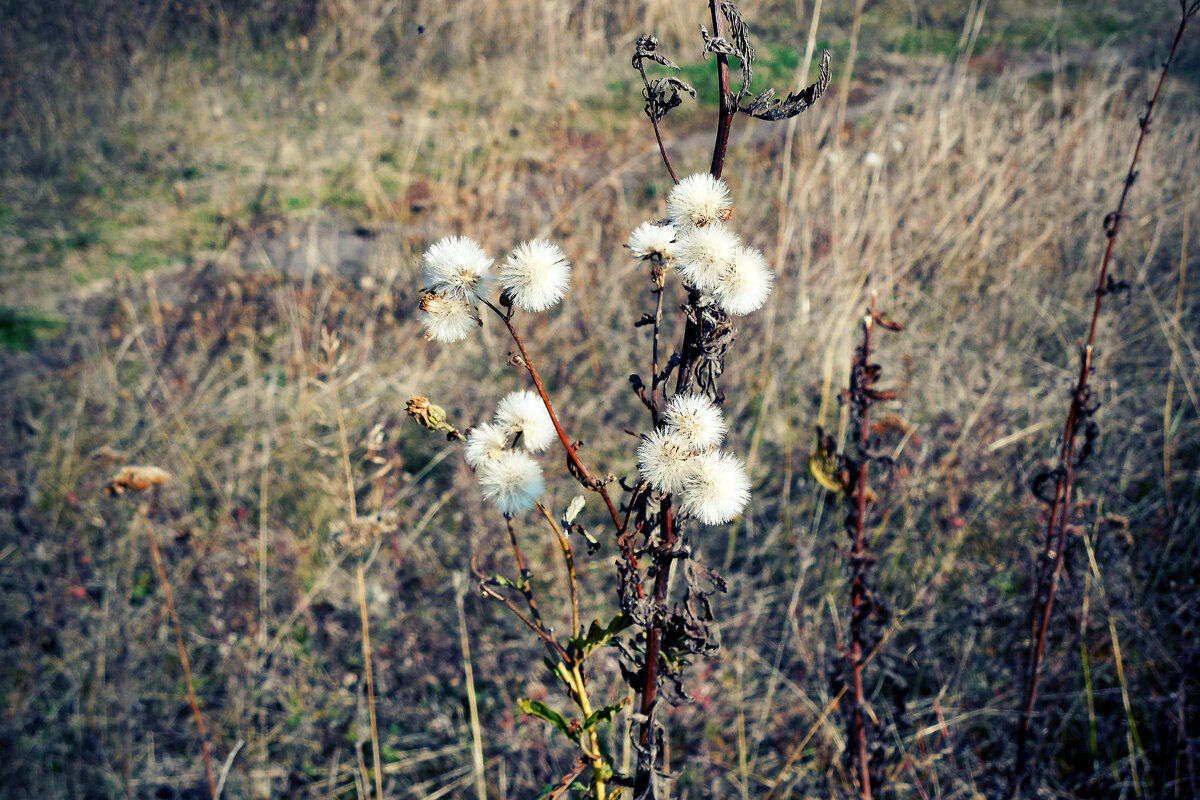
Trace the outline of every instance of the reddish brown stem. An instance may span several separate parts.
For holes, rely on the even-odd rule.
[[[716,138],[710,171],[714,177],[720,178],[723,170],[733,118],[737,110],[735,100],[730,89],[730,75],[728,57],[719,52],[716,56],[720,94],[720,102]],[[710,12],[714,29],[714,36],[720,38],[723,34],[723,27],[719,0],[710,0]]]
[[[511,518],[506,518],[506,526],[510,541],[519,570],[520,580],[519,588],[525,598],[533,618],[539,626],[545,626],[532,591],[530,580],[531,574],[527,566],[526,560],[518,542],[515,529]]]
[[[659,517],[662,540],[654,555],[657,571],[654,584],[654,608],[651,625],[647,632],[644,680],[640,711],[647,718],[640,733],[640,743],[643,748],[648,747],[653,734],[652,713],[657,699],[658,667],[661,650],[662,616],[660,612],[665,610],[675,538],[675,520],[672,510],[672,497],[668,495],[661,501]],[[653,765],[647,770],[639,769],[635,784],[634,797],[640,797],[649,786]]]
[[[207,735],[194,687],[190,665],[171,589],[152,527],[143,513],[141,517],[147,533],[155,571],[163,588],[175,638],[179,657],[184,674],[188,701],[195,720],[200,738],[204,764],[211,797],[216,798],[216,784],[212,767],[210,750],[207,741]]]
[[[570,656],[549,631],[523,613],[511,599],[496,591],[486,579],[481,577],[480,589],[483,595],[501,602],[523,623],[533,631],[543,642],[551,652],[552,656],[565,662],[570,662]]]
[[[1017,753],[1010,786],[1010,796],[1015,800],[1020,797],[1028,766],[1028,738],[1038,693],[1041,666],[1057,588],[1064,565],[1075,463],[1076,437],[1080,425],[1088,413],[1089,383],[1096,333],[1104,296],[1108,290],[1109,265],[1124,214],[1127,199],[1136,178],[1136,165],[1149,130],[1152,117],[1180,42],[1190,20],[1200,8],[1200,2],[1188,7],[1181,1],[1181,20],[1153,96],[1148,100],[1145,114],[1139,121],[1140,132],[1124,183],[1117,208],[1104,221],[1107,244],[1099,267],[1093,309],[1086,342],[1082,348],[1081,367],[1063,429],[1054,495],[1047,522],[1042,563],[1035,585],[1030,615],[1031,634],[1027,669],[1024,678],[1023,699],[1017,727]]]
[[[622,528],[621,521],[617,510],[602,481],[595,479],[581,461],[558,419],[544,386],[537,371],[528,354],[521,338],[513,325],[509,316],[487,300],[480,300],[486,305],[502,320],[519,350],[524,365],[532,380],[545,406],[567,455],[572,473],[583,486],[597,492],[603,499],[609,511],[612,520],[619,532]]]

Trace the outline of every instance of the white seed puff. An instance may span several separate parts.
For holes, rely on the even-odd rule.
[[[728,187],[724,180],[716,178],[706,172],[689,176],[680,181],[669,193],[667,201],[667,213],[672,224],[680,230],[695,226],[702,227],[715,221],[728,219],[732,208],[732,203]]]
[[[731,267],[739,245],[738,236],[722,223],[715,222],[704,227],[692,228],[680,234],[677,241],[676,258],[677,265],[684,279],[694,287],[703,291],[713,291]]]
[[[752,313],[762,307],[772,290],[774,277],[765,257],[758,249],[740,246],[735,249],[728,268],[718,281],[713,291],[718,303],[725,312],[731,315],[740,316]]]
[[[656,255],[663,261],[670,260],[674,255],[675,248],[676,230],[672,225],[657,225],[651,222],[644,222],[631,233],[628,245],[632,255],[636,258],[648,258]]]
[[[544,240],[534,240],[517,246],[500,268],[501,285],[517,305],[526,311],[535,312],[543,311],[559,302],[565,294],[569,281],[571,267],[563,251],[554,244]]]
[[[706,524],[722,524],[730,521],[742,512],[750,497],[750,482],[743,463],[739,458],[731,454],[710,449],[692,459],[692,473],[685,482],[683,489],[682,512]]]
[[[666,493],[675,493],[682,490],[686,481],[692,474],[692,460],[694,452],[682,435],[664,428],[660,428],[643,438],[638,448],[638,468],[643,478],[659,491]]]
[[[708,398],[702,395],[681,394],[671,398],[664,415],[667,429],[679,435],[687,444],[696,453],[718,446],[723,440],[726,430],[726,425],[721,410]]]
[[[423,293],[419,306],[421,313],[419,318],[426,332],[426,339],[448,343],[463,340],[479,322],[468,302],[460,296],[431,292]]]
[[[503,427],[494,423],[481,423],[469,431],[466,437],[464,458],[468,465],[477,469],[484,464],[499,457],[508,447],[510,440]]]
[[[493,501],[501,512],[509,516],[531,508],[544,491],[544,480],[541,468],[529,454],[521,451],[504,450],[499,456],[484,463],[476,470],[483,497]]]
[[[548,448],[557,436],[557,431],[542,399],[537,393],[527,390],[519,390],[509,394],[499,402],[495,417],[495,423],[511,441],[516,434],[521,434],[521,442],[526,449],[533,452],[540,452]]]
[[[493,261],[477,243],[466,237],[446,237],[435,242],[423,255],[422,271],[426,289],[437,293],[460,298],[474,304],[478,298],[485,296],[495,278],[490,272]]]

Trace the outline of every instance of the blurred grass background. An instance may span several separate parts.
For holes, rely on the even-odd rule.
[[[206,794],[194,727],[135,498],[104,495],[115,462],[155,463],[177,476],[145,508],[168,564],[216,760],[229,763],[225,797],[353,797],[366,715],[353,570],[329,533],[355,507],[401,515],[367,571],[386,791],[392,797],[465,796],[474,786],[455,594],[470,562],[507,573],[502,525],[487,512],[456,452],[403,419],[409,393],[429,394],[465,429],[519,383],[496,325],[460,349],[423,343],[414,319],[421,250],[445,234],[471,235],[497,256],[532,235],[553,236],[575,263],[572,291],[559,309],[525,322],[535,359],[590,463],[620,475],[634,468],[629,430],[646,428],[624,376],[646,368],[648,333],[631,325],[652,306],[645,277],[620,247],[637,223],[660,215],[668,186],[628,61],[637,35],[652,30],[702,96],[666,119],[666,142],[683,174],[705,168],[712,142],[712,63],[700,60],[697,31],[706,4],[669,2],[175,2],[33,3],[0,3],[0,317],[4,468],[0,472],[0,784],[11,796],[172,798]],[[839,430],[838,402],[868,290],[909,328],[879,351],[906,430],[873,541],[881,590],[898,616],[870,678],[872,706],[883,725],[891,796],[992,797],[1007,762],[1017,695],[1016,666],[1044,509],[1028,488],[1052,460],[1087,320],[1105,213],[1115,205],[1143,108],[1174,28],[1175,3],[911,2],[867,2],[847,83],[855,4],[825,3],[817,38],[834,53],[833,91],[794,127],[738,119],[727,168],[740,232],[775,264],[779,286],[765,310],[743,321],[725,373],[732,447],[749,460],[756,497],[738,524],[693,532],[694,545],[731,583],[717,603],[724,649],[692,669],[693,703],[670,712],[676,797],[836,796],[852,793],[839,717],[821,717],[845,624],[839,507],[806,473],[814,425]],[[1189,796],[1196,784],[1197,686],[1198,305],[1187,253],[1197,234],[1200,60],[1192,30],[1154,126],[1116,256],[1128,292],[1109,297],[1097,357],[1100,439],[1082,474],[1079,527],[1054,629],[1038,728],[1039,790],[1047,797]],[[466,611],[490,794],[526,798],[570,768],[573,757],[540,723],[514,712],[517,696],[558,698],[527,669],[538,649],[503,613],[468,593]],[[762,1],[742,5],[760,50],[757,88],[795,89],[813,4]],[[581,564],[592,615],[612,613],[612,546]],[[616,660],[599,661],[596,697],[621,696]],[[530,526],[528,549],[552,564],[552,542]],[[343,478],[339,425],[347,431],[355,497]],[[559,477],[547,497],[561,511],[576,489]],[[542,585],[563,593],[553,568]],[[623,720],[608,733],[618,753]]]

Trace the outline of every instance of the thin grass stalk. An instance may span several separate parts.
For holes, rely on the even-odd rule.
[[[1132,777],[1136,796],[1140,797],[1143,793],[1137,765],[1143,756],[1144,750],[1132,707],[1122,652],[1111,601],[1107,595],[1092,543],[1092,537],[1098,532],[1099,520],[1097,520],[1091,535],[1084,533],[1082,537],[1090,569],[1090,573],[1104,607],[1115,666],[1127,723],[1126,736]],[[1098,508],[1098,516],[1102,510]]]
[[[152,526],[151,526],[143,507],[139,512],[139,516],[146,531],[155,570],[163,590],[182,668],[184,673],[187,697],[200,737],[203,759],[210,797],[216,799],[217,791],[206,730],[195,692],[193,678],[171,587],[168,580]]]
[[[476,795],[479,800],[486,800],[487,795],[482,744],[481,726],[478,711],[465,611],[464,592],[460,586],[455,587],[455,598],[460,630],[460,648],[462,653],[467,693],[469,717],[472,736],[472,757]]]
[[[1173,398],[1175,383],[1175,358],[1173,357],[1165,394],[1163,414],[1163,465],[1165,504],[1168,517],[1174,517],[1175,512],[1172,493],[1171,466],[1172,442],[1171,419],[1173,412]],[[1171,338],[1171,352],[1176,354],[1181,330],[1182,310],[1186,277],[1188,256],[1190,204],[1185,202],[1183,217],[1181,252],[1178,270],[1178,278],[1174,309],[1174,325]]]
[[[1166,79],[1184,33],[1191,19],[1200,9],[1200,0],[1195,0],[1189,7],[1185,0],[1180,0],[1181,19],[1169,54],[1164,64],[1154,94],[1147,102],[1146,112],[1139,120],[1140,131],[1116,210],[1105,216],[1104,225],[1107,244],[1099,267],[1092,314],[1086,341],[1082,349],[1081,366],[1062,432],[1059,462],[1055,472],[1055,490],[1046,527],[1042,564],[1035,584],[1030,616],[1031,633],[1027,668],[1024,677],[1023,697],[1017,725],[1017,751],[1010,784],[1010,796],[1015,800],[1020,797],[1028,769],[1028,738],[1036,703],[1048,629],[1057,588],[1065,561],[1076,459],[1076,448],[1078,432],[1093,412],[1089,383],[1098,322],[1104,296],[1113,290],[1109,276],[1109,265],[1125,212],[1127,199],[1137,177],[1136,166]]]
[[[370,639],[364,568],[361,559],[357,566],[357,578],[362,634],[362,647],[367,687],[368,706],[376,797],[382,800],[383,796],[381,759],[376,714]]]

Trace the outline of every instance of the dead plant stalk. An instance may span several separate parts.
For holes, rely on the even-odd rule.
[[[1042,662],[1044,658],[1047,635],[1057,589],[1065,561],[1071,510],[1071,496],[1077,461],[1077,438],[1096,410],[1089,384],[1093,361],[1096,333],[1104,296],[1121,286],[1110,278],[1109,265],[1125,212],[1126,203],[1137,176],[1136,166],[1172,62],[1188,24],[1200,8],[1200,0],[1196,0],[1188,7],[1186,0],[1180,0],[1180,20],[1170,53],[1164,63],[1154,94],[1147,102],[1145,114],[1138,119],[1140,131],[1116,210],[1109,213],[1103,221],[1107,244],[1099,267],[1092,314],[1087,337],[1081,351],[1081,365],[1062,432],[1058,463],[1052,474],[1055,487],[1046,525],[1045,542],[1030,611],[1030,638],[1022,701],[1017,726],[1017,751],[1011,779],[1010,796],[1015,800],[1020,797],[1028,769],[1028,739],[1036,704]]]

